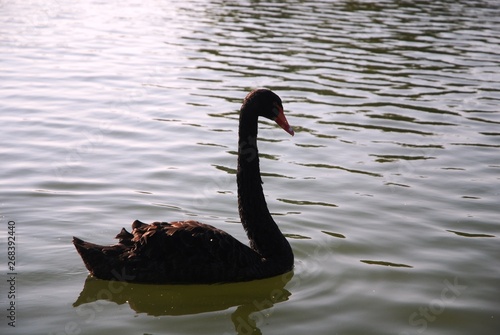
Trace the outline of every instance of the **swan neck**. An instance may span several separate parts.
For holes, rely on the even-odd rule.
[[[241,221],[247,233],[252,248],[267,259],[280,259],[281,261],[285,258],[293,263],[293,255],[290,246],[274,221],[268,209],[263,191],[260,172],[258,148],[257,147],[257,121],[258,113],[254,111],[242,108],[240,115],[238,157],[237,181],[238,191],[238,205]]]

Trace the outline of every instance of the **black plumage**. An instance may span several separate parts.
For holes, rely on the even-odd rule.
[[[250,248],[225,232],[212,226],[195,221],[157,222],[146,224],[137,220],[133,222],[131,234],[123,228],[116,237],[120,241],[116,244],[109,246],[96,245],[74,237],[73,242],[85,265],[92,275],[102,279],[149,283],[211,283],[244,281],[275,276],[292,270],[294,257],[290,246],[269,213],[263,192],[260,173],[257,143],[257,122],[259,115],[271,119],[292,135],[293,131],[286,121],[280,97],[269,90],[259,89],[248,94],[240,111],[237,182],[238,190],[238,207],[241,220],[250,242]]]

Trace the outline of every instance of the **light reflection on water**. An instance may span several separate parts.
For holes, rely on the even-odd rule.
[[[120,332],[177,333],[265,333],[414,334],[494,334],[499,327],[498,282],[498,223],[500,60],[500,8],[496,1],[367,1],[221,2],[217,1],[72,3],[61,1],[8,2],[1,5],[2,58],[1,85],[2,221],[15,220],[19,231],[18,325],[14,330],[2,323],[8,333],[101,333]],[[111,237],[138,218],[144,221],[194,219],[220,227],[242,240],[246,239],[237,218],[235,177],[237,111],[246,92],[259,85],[271,88],[282,97],[289,121],[297,134],[293,139],[267,121],[260,124],[259,143],[265,192],[270,210],[291,243],[296,257],[296,268],[290,281],[257,285],[249,283],[211,288],[127,287],[126,293],[114,292],[86,303],[76,299],[104,291],[109,283],[86,279],[86,272],[70,242],[72,234],[100,243],[112,243]],[[253,302],[278,294],[272,307],[257,308]],[[158,303],[182,313],[147,312]],[[203,310],[203,300],[215,308]],[[92,319],[84,311],[96,311]]]

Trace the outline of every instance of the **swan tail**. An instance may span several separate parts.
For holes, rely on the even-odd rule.
[[[73,237],[73,243],[76,249],[83,261],[90,274],[100,279],[113,280],[119,280],[123,281],[124,264],[120,256],[124,251],[123,245],[104,246],[84,241],[76,237]]]

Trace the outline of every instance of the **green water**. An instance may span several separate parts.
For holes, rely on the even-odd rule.
[[[182,1],[69,2],[63,1],[8,1],[0,4],[0,146],[1,334],[434,334],[497,334],[500,327],[500,125],[500,4],[496,1]],[[292,137],[265,120],[260,125],[259,142],[265,194],[271,212],[292,246],[296,260],[294,272],[257,282],[206,286],[140,285],[91,279],[70,241],[73,235],[102,245],[114,243],[113,237],[137,218],[145,222],[193,219],[221,228],[243,241],[247,241],[237,214],[235,174],[238,110],[246,93],[254,87],[269,87],[282,97],[288,120],[297,134]]]

